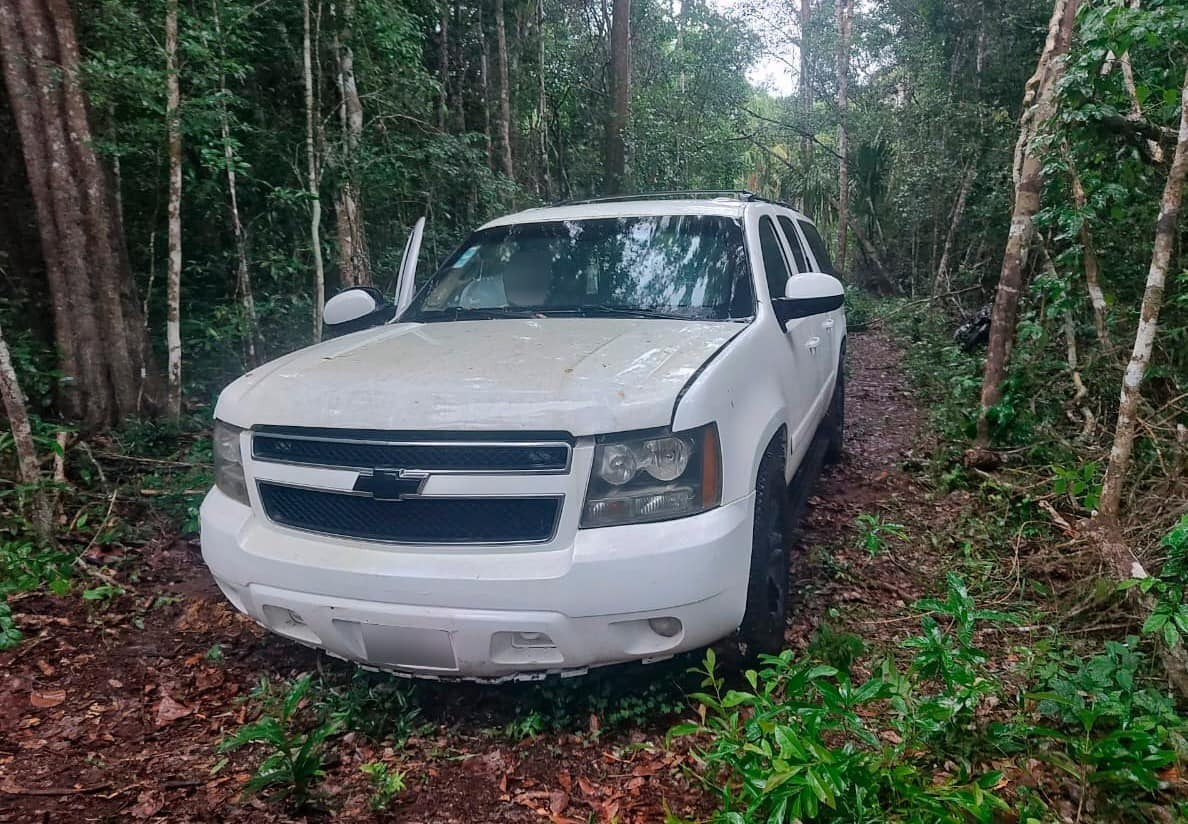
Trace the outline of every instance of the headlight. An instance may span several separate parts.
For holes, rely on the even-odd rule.
[[[717,425],[709,425],[679,433],[660,433],[650,436],[612,436],[597,444],[581,522],[583,528],[674,519],[700,513],[719,505],[721,501],[721,461]]]
[[[216,419],[213,432],[213,451],[215,484],[217,488],[230,498],[244,505],[250,505],[241,454],[241,429]]]

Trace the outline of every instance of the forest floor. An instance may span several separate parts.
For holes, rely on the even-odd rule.
[[[609,668],[579,679],[498,686],[420,683],[408,689],[417,713],[413,733],[402,746],[376,744],[356,730],[331,738],[319,810],[295,813],[280,803],[243,797],[242,790],[259,758],[250,746],[223,757],[216,746],[258,711],[248,698],[264,676],[276,684],[309,671],[327,683],[349,684],[353,668],[264,632],[227,606],[202,564],[197,539],[161,534],[136,556],[103,568],[111,595],[90,600],[41,592],[12,597],[11,604],[26,641],[0,656],[0,822],[115,820],[236,821],[345,819],[426,822],[598,821],[663,822],[667,810],[683,819],[706,819],[714,800],[699,784],[685,743],[665,744],[665,732],[694,711],[683,694],[698,683],[687,671],[700,659],[692,655],[663,664]],[[857,634],[869,645],[889,647],[918,627],[915,599],[937,592],[953,562],[950,542],[924,539],[954,523],[971,503],[962,493],[930,496],[922,466],[933,441],[900,362],[900,349],[882,332],[854,334],[850,343],[846,456],[820,481],[804,526],[801,604],[787,631],[788,646],[803,650],[821,626]],[[359,766],[381,760],[404,772],[407,786],[382,813],[369,809],[369,781]],[[857,547],[854,524],[860,513],[873,513],[903,528],[878,554]]]

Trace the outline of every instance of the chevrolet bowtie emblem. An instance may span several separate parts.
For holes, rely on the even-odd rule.
[[[370,473],[360,474],[353,488],[357,492],[370,493],[376,500],[396,501],[419,497],[421,491],[429,478],[429,473],[415,470],[377,470]]]

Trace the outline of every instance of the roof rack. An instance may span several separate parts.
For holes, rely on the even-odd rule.
[[[645,200],[684,199],[705,199],[725,197],[751,202],[776,202],[745,189],[724,189],[720,190],[700,190],[666,191],[650,193],[642,193],[630,195],[618,195],[560,201],[550,204],[554,206],[583,205],[589,204],[625,202]]]

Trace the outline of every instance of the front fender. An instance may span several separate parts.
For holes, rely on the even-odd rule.
[[[675,432],[712,422],[717,423],[721,440],[723,457],[723,503],[734,501],[753,492],[760,462],[769,443],[789,417],[777,375],[772,371],[770,353],[763,344],[762,328],[753,323],[724,347],[693,379],[677,402],[672,425]]]

